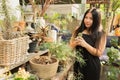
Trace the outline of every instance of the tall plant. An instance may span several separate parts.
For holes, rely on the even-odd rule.
[[[4,14],[5,18],[5,25],[6,29],[8,29],[12,28],[11,21],[10,23],[10,18],[8,8],[6,3],[7,1],[6,0],[2,0],[2,10]]]
[[[4,16],[4,22],[5,20],[4,24],[5,32],[4,30],[5,34],[4,32],[6,39],[10,39],[11,37],[10,33],[12,28],[11,20],[10,17],[8,8],[7,3],[7,1],[6,0],[2,0],[2,4],[0,5],[2,5],[2,9]],[[6,38],[6,36],[7,36],[7,37]]]

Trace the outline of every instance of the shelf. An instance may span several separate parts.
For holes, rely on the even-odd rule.
[[[53,80],[65,80],[68,74],[68,73],[72,67],[73,66],[73,62],[68,62],[68,63],[64,69],[62,70],[64,71],[59,72],[52,78],[50,79]]]
[[[47,50],[43,51],[39,51],[38,53],[29,53],[27,54],[25,59],[24,60],[12,65],[8,66],[8,68],[9,69],[5,70],[5,67],[0,67],[0,74],[2,74],[11,70],[27,62],[32,58],[38,55],[42,55],[46,53],[47,52],[49,51]]]

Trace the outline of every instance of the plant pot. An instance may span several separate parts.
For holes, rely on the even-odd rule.
[[[28,52],[31,53],[35,52],[38,41],[36,39],[34,42],[33,40],[30,44],[29,42],[29,47]]]
[[[55,62],[51,64],[39,64],[35,63],[35,58],[32,59],[28,62],[30,62],[30,66],[32,70],[36,72],[36,73],[39,78],[48,79],[56,75],[58,67],[59,62],[60,61],[55,58],[51,58],[54,60],[55,60]]]

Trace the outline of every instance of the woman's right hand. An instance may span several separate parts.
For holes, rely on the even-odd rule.
[[[73,49],[74,48],[78,45],[78,41],[75,39],[71,39],[70,41],[70,45]]]

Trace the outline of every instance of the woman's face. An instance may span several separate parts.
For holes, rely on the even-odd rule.
[[[93,22],[93,18],[91,13],[89,13],[91,12],[87,13],[84,19],[84,23],[87,28],[90,28],[92,26]]]

